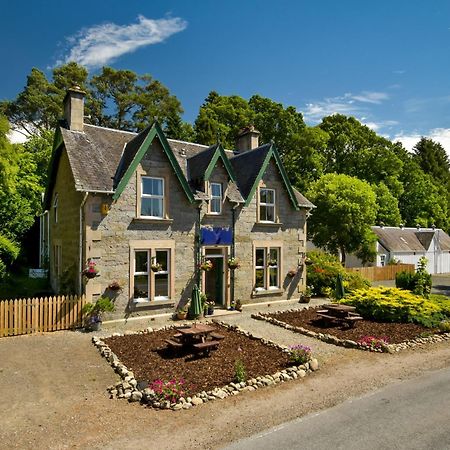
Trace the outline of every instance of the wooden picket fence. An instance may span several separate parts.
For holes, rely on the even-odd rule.
[[[345,268],[349,272],[357,272],[363,277],[371,281],[375,281],[394,280],[397,273],[402,271],[411,272],[415,271],[415,264],[396,264],[394,265],[389,265],[382,267],[371,267],[349,268]]]
[[[52,297],[5,300],[0,300],[0,337],[11,336],[52,331],[72,329],[82,327],[82,307],[86,302],[85,297],[67,296],[56,296]]]

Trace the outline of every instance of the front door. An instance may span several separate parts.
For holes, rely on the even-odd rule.
[[[224,295],[224,278],[225,274],[224,267],[224,255],[217,255],[207,254],[207,259],[210,259],[213,265],[212,269],[206,272],[205,273],[205,293],[207,296],[208,300],[212,300],[217,305],[223,305],[225,300]]]

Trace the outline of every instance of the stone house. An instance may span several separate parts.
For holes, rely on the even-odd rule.
[[[65,117],[56,131],[54,150],[41,227],[42,246],[49,259],[51,287],[57,292],[85,293],[90,300],[104,294],[116,297],[116,315],[142,314],[152,310],[166,312],[189,300],[195,282],[218,305],[227,307],[238,298],[244,303],[264,298],[287,299],[296,296],[304,289],[306,272],[304,268],[307,217],[314,206],[290,184],[274,143],[258,146],[258,132],[250,127],[240,133],[235,151],[226,150],[219,144],[208,146],[167,139],[157,122],[138,134],[85,124],[83,120],[84,92],[74,88],[67,93],[64,102]],[[99,275],[90,280],[81,274],[88,262],[94,262]],[[232,256],[240,260],[240,267],[234,271],[227,266]],[[206,260],[212,261],[212,270],[204,271],[198,268]],[[122,290],[112,291],[110,286],[117,281]]]

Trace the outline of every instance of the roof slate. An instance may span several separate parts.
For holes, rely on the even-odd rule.
[[[83,132],[69,130],[61,126],[60,129],[75,180],[75,188],[80,191],[101,192],[114,192],[117,185],[129,167],[151,129],[150,126],[138,134],[132,132],[122,131],[85,124]],[[265,144],[253,150],[238,154],[228,150],[224,151],[236,175],[236,183],[230,182],[227,191],[226,195],[229,200],[236,203],[243,203],[249,195],[272,144]],[[185,178],[189,183],[195,199],[200,200],[206,199],[207,195],[201,191],[195,182],[196,178],[202,178],[217,148],[218,143],[209,147],[204,145],[169,139],[169,144]],[[295,197],[299,206],[309,208],[315,207],[303,195],[294,189]]]

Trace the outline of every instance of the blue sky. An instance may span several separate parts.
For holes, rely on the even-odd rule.
[[[57,64],[72,59],[88,65],[91,73],[98,71],[102,64],[135,71],[140,74],[149,73],[167,86],[180,100],[185,110],[185,120],[193,122],[201,104],[211,89],[225,95],[236,94],[247,98],[256,93],[287,105],[293,105],[304,114],[307,124],[317,124],[323,116],[338,112],[354,116],[381,134],[402,141],[410,147],[422,134],[441,141],[450,153],[450,2],[442,0],[428,2],[415,0],[381,0],[369,2],[346,0],[339,2],[328,0],[314,1],[172,0],[85,1],[71,2],[29,0],[25,2],[10,2],[0,17],[0,48],[4,70],[0,71],[0,99],[12,99],[21,91],[32,66],[48,72]]]

